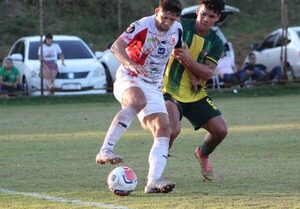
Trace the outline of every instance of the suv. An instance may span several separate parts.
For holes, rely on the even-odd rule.
[[[83,40],[76,36],[58,35],[54,35],[53,38],[54,42],[59,44],[65,57],[65,66],[62,66],[60,60],[58,63],[58,68],[59,72],[55,80],[55,95],[84,94],[99,94],[106,93],[106,77],[104,68],[97,60],[95,56],[91,50]],[[27,37],[23,37],[16,41],[10,50],[8,55],[13,59],[15,67],[18,68],[21,74],[22,82],[25,87],[25,90],[31,95],[41,95],[40,62],[38,56],[38,49],[41,44],[41,36],[29,36]]]
[[[103,65],[105,69],[107,80],[107,87],[108,87],[107,91],[112,91],[113,85],[113,83],[115,79],[116,71],[120,64],[119,62],[114,56],[111,52],[109,48],[103,52],[96,52],[96,56]],[[221,17],[217,25],[219,25],[212,28],[215,30],[219,36],[226,46],[226,55],[235,59],[234,55],[234,51],[232,45],[226,38],[224,34],[223,34],[218,26],[220,25],[227,19],[228,15],[238,13],[240,9],[226,5],[224,10],[221,15]],[[186,8],[182,10],[182,17],[189,18],[196,18],[196,10],[198,7],[198,5],[194,5],[196,6],[191,6]]]
[[[265,65],[267,68],[267,70],[272,70],[276,66],[281,66],[281,61],[280,57],[281,57],[282,48],[281,44],[283,41],[282,28],[278,28],[280,29],[275,30],[269,34],[267,36],[262,42],[261,44],[253,44],[252,50],[256,55],[257,63]],[[296,27],[289,27],[287,31],[287,39],[286,43],[288,43],[284,46],[287,50],[287,60],[292,67],[294,71],[295,77],[300,78],[300,26]],[[244,59],[244,63],[248,62],[248,56]]]

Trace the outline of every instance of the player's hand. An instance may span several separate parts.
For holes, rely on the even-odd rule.
[[[196,77],[195,75],[191,74],[190,73],[190,78],[193,90],[197,91],[201,89],[202,87],[202,81],[201,79]]]
[[[133,71],[133,74],[137,74],[135,75],[141,74],[147,77],[148,75],[148,74],[144,67],[140,65],[138,65],[134,63],[131,63],[127,66],[132,73]]]
[[[184,60],[190,59],[191,56],[187,45],[186,44],[185,42],[182,47],[183,48],[180,48],[174,49],[173,54],[174,54],[174,58],[178,60],[180,63],[184,62]]]

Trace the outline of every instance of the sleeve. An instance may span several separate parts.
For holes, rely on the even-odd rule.
[[[57,54],[61,54],[62,53],[61,46],[60,48],[59,44],[55,44],[56,48]]]
[[[145,34],[144,35],[147,33],[147,29],[146,26],[143,30],[143,28],[140,21],[136,21],[136,22],[131,23],[125,31],[120,35],[118,39],[120,39],[127,43],[128,44],[133,40],[138,38],[141,34]]]
[[[178,36],[178,41],[175,47],[176,48],[182,48],[183,44],[184,44],[183,39],[183,30],[181,24],[179,24],[180,26],[178,29],[178,34],[179,38]]]
[[[212,46],[206,58],[207,59],[211,60],[212,61],[217,64],[223,51],[224,51],[224,44],[222,40],[218,37],[212,42]]]

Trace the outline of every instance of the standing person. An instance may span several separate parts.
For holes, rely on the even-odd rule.
[[[50,94],[54,94],[55,89],[54,82],[55,79],[58,73],[58,67],[57,65],[58,55],[61,60],[63,66],[64,64],[65,66],[64,60],[64,56],[60,47],[57,43],[53,43],[53,38],[52,34],[49,33],[45,35],[45,38],[43,46],[42,44],[43,50],[43,58],[41,55],[41,46],[38,51],[39,58],[43,64],[43,76],[47,82],[46,84],[47,88],[50,92]]]
[[[148,160],[149,164],[148,180],[145,189],[145,193],[157,193],[161,192],[166,193],[171,191],[175,187],[174,183],[161,179],[165,167],[167,162],[170,134],[169,120],[162,93],[161,88],[164,70],[173,49],[182,45],[182,25],[177,21],[181,13],[182,7],[180,0],[159,0],[159,7],[155,9],[155,14],[151,16],[145,17],[131,24],[127,29],[113,44],[111,49],[116,58],[122,63],[118,69],[114,86],[114,94],[116,98],[121,104],[122,108],[115,116],[112,122],[99,152],[96,157],[96,163],[101,164],[117,164],[123,162],[123,158],[119,155],[114,154],[113,150],[117,142],[123,133],[127,130],[135,116],[138,116],[142,126],[150,130],[154,138],[154,142],[150,151]]]
[[[24,89],[22,85],[20,83],[20,74],[19,70],[15,67],[13,65],[13,61],[10,57],[6,57],[4,60],[4,66],[0,68],[0,86],[1,91],[4,91],[8,93],[8,95],[14,93],[12,94],[16,94],[18,90],[19,91],[23,91]]]
[[[210,97],[208,97],[205,85],[207,80],[212,77],[216,68],[218,60],[223,50],[223,43],[216,33],[211,29],[220,18],[221,12],[224,8],[224,0],[199,0],[199,6],[196,11],[197,19],[181,19],[184,33],[183,38],[186,44],[182,49],[175,49],[174,54],[169,61],[164,78],[164,86],[163,90],[166,102],[171,128],[170,149],[173,142],[180,132],[181,129],[180,120],[184,115],[191,123],[196,131],[201,128],[207,129],[207,133],[201,146],[197,147],[194,152],[197,159],[199,160],[203,177],[208,180],[213,180],[213,174],[212,166],[209,160],[209,156],[222,141],[227,134],[227,125],[219,110]]]

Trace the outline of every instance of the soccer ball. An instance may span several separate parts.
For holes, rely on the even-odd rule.
[[[107,183],[110,190],[112,192],[117,195],[123,196],[127,196],[128,195],[135,190],[135,189],[137,185],[138,181],[137,177],[135,173],[131,168],[124,166],[120,166],[115,168],[114,168],[109,174],[107,178]]]

